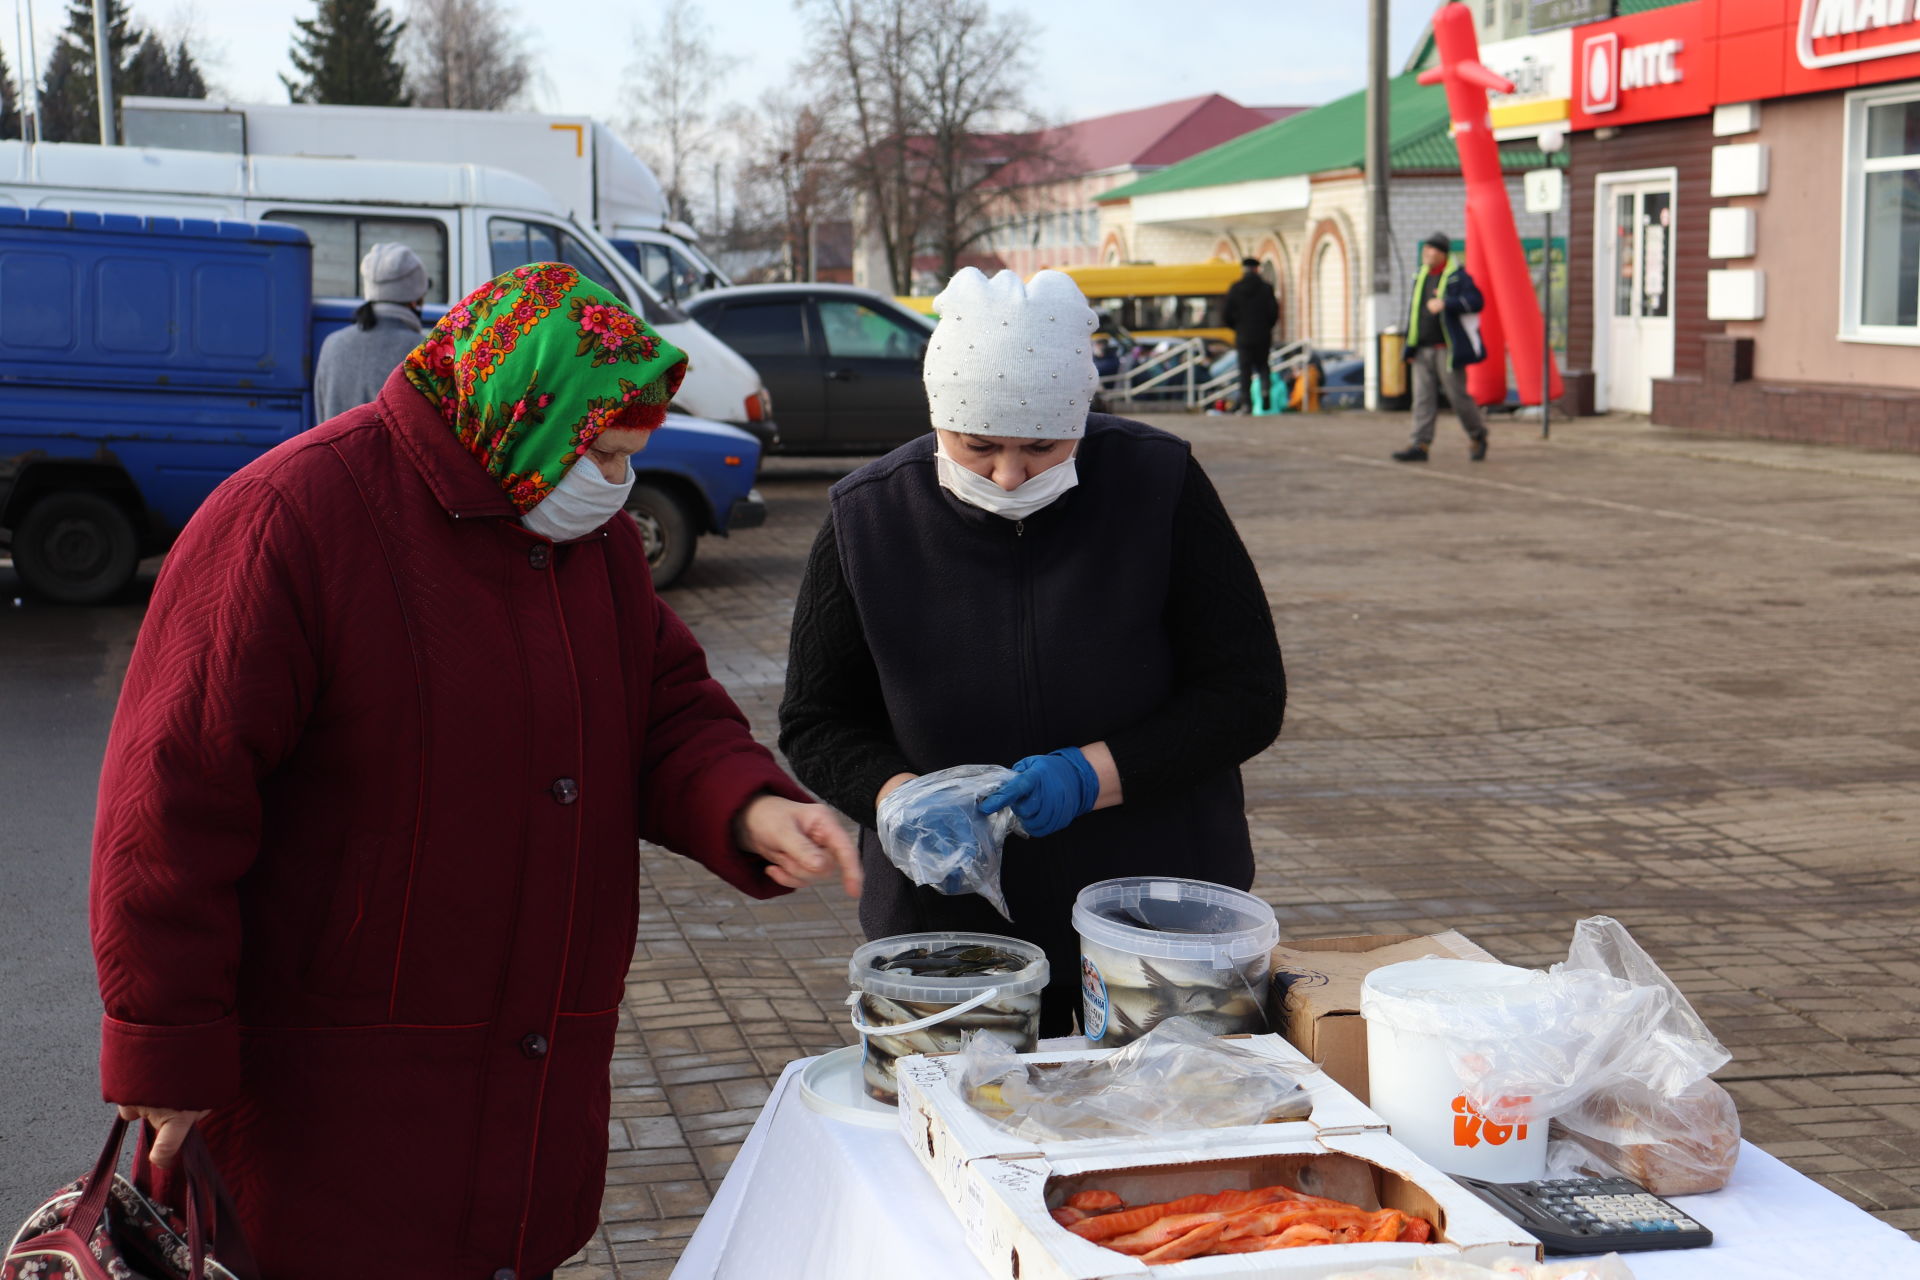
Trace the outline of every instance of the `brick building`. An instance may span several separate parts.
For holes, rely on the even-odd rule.
[[[1619,17],[1574,28],[1571,161],[1572,363],[1593,368],[1599,406],[1646,411],[1656,423],[1732,433],[1920,450],[1920,203],[1920,18],[1911,5],[1856,4],[1848,0],[1622,0]]]

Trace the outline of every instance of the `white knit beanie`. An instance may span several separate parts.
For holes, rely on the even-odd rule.
[[[1042,270],[1025,284],[1013,271],[1001,271],[990,280],[975,267],[959,270],[933,303],[940,320],[931,339],[923,367],[933,427],[979,435],[1057,439],[1081,438],[1098,381],[1089,338],[1098,320],[1077,285],[1060,271]]]
[[[423,300],[428,290],[428,275],[417,255],[403,243],[387,242],[371,246],[360,263],[363,297],[367,300],[410,304]]]

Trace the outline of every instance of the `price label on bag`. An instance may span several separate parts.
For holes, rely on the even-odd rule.
[[[1562,207],[1564,191],[1564,172],[1556,167],[1525,172],[1523,178],[1526,212],[1536,214],[1558,213]]]

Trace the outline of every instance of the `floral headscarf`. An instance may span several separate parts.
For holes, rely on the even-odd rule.
[[[610,293],[561,263],[537,263],[517,268],[481,286],[450,310],[401,364],[405,378],[434,404],[460,441],[490,473],[522,515],[543,499],[605,429],[658,427],[687,369],[685,354],[662,338]]]

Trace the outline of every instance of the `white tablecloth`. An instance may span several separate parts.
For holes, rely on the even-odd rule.
[[[990,1280],[966,1246],[959,1223],[897,1132],[835,1121],[810,1110],[801,1099],[798,1074],[810,1059],[788,1065],[675,1270],[672,1280],[899,1280]],[[1732,1183],[1720,1193],[1674,1200],[1715,1233],[1715,1245],[1704,1249],[1624,1255],[1639,1280],[1829,1280],[1839,1276],[1892,1280],[1920,1279],[1920,1245],[1748,1143],[1744,1144]]]

